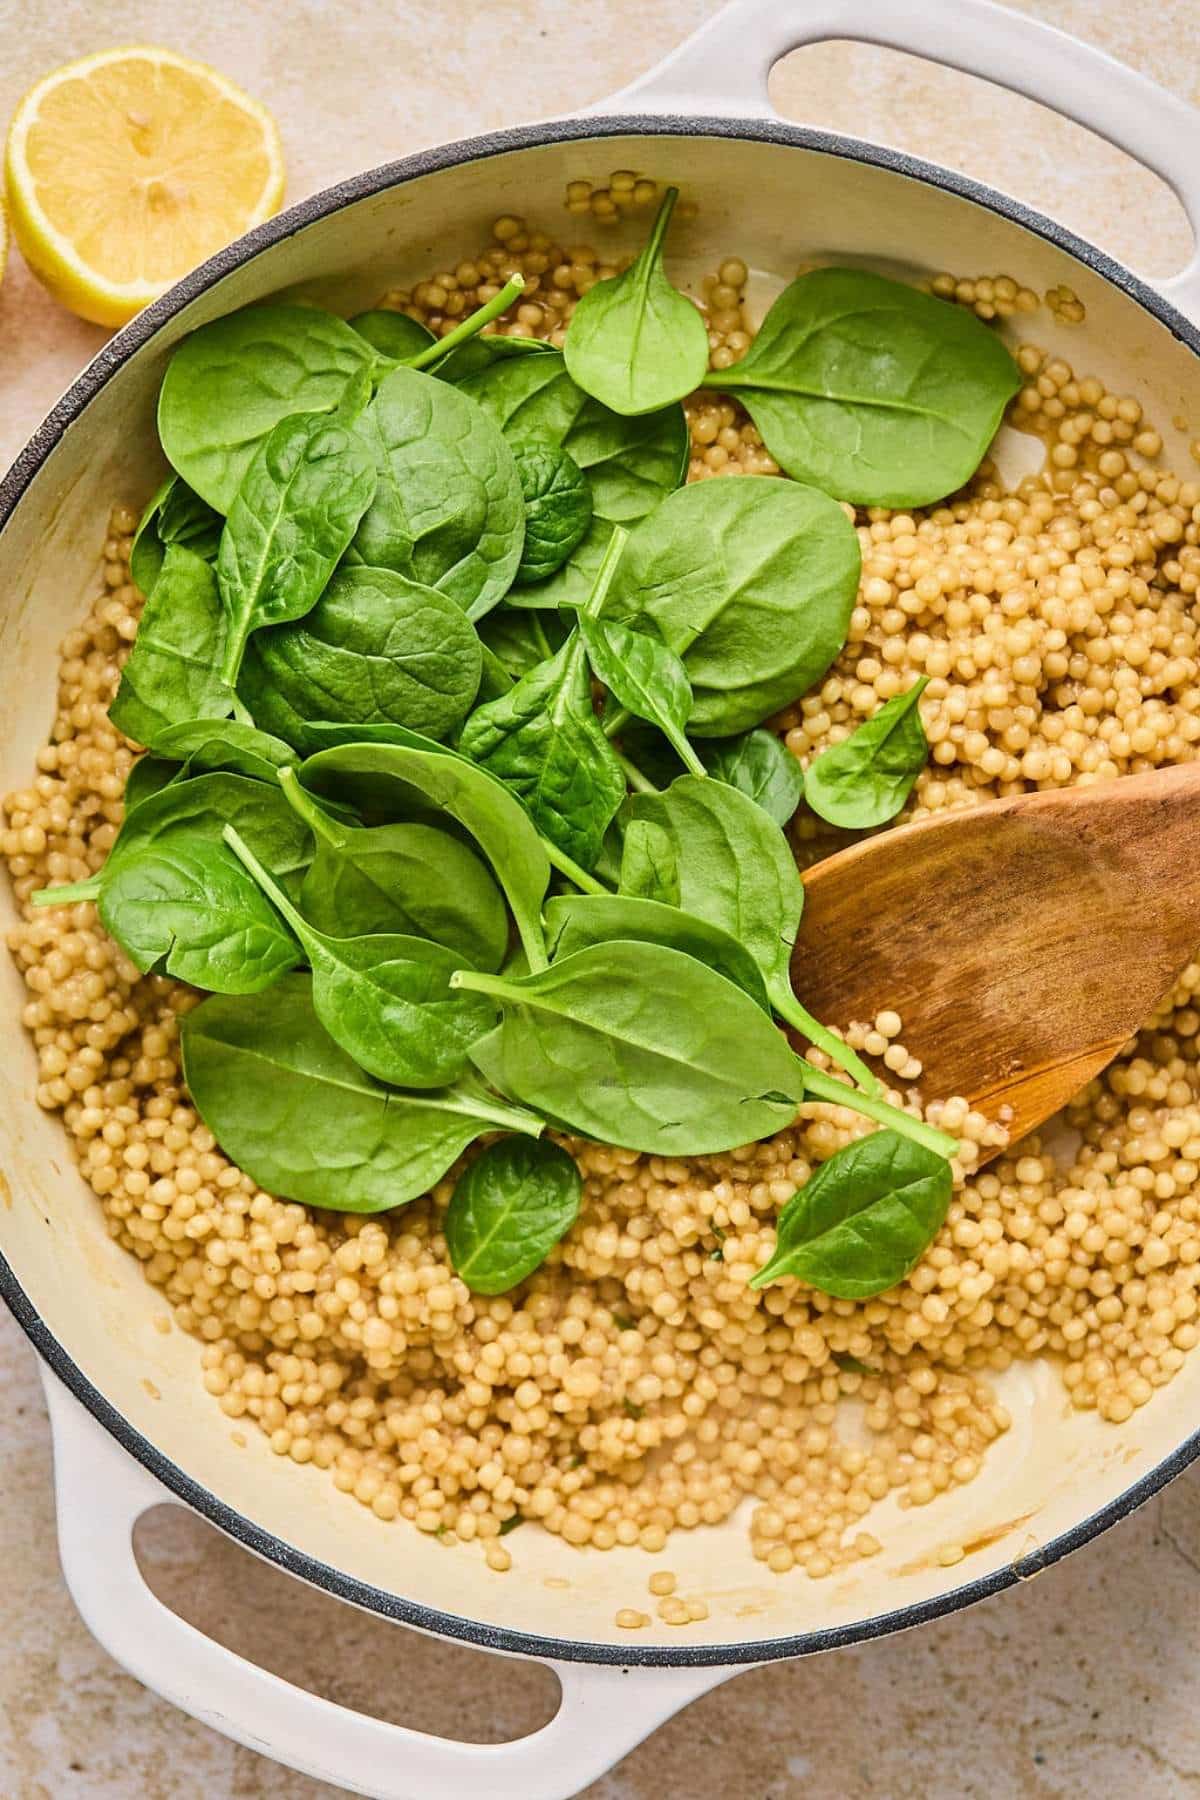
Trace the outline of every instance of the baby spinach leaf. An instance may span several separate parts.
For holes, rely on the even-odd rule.
[[[313,608],[375,494],[376,474],[370,456],[357,436],[341,423],[314,412],[288,417],[271,431],[248,466],[230,509],[220,544],[217,572],[227,624],[221,673],[231,685],[236,682],[247,637],[255,630],[301,617]]]
[[[514,684],[514,679],[494,652],[480,638],[481,671],[477,700],[482,702],[498,698],[509,691]]]
[[[238,774],[211,773],[163,787],[130,810],[99,877],[100,922],[142,972],[158,968],[193,985],[226,993],[258,993],[301,959],[295,940],[222,840],[226,823],[232,823],[283,881],[300,875],[310,857],[310,835],[276,788]]]
[[[565,895],[550,899],[545,910],[547,937],[552,961],[570,955],[578,950],[618,940],[655,943],[679,950],[732,981],[769,1013],[770,1007],[761,972],[746,949],[720,927],[668,904],[627,895]]]
[[[178,763],[153,754],[141,755],[133,764],[126,779],[124,798],[126,816],[143,800],[158,792],[179,777],[182,772]]]
[[[220,513],[227,515],[247,470],[261,443],[281,421],[294,413],[328,413],[340,404],[347,381],[361,368],[375,365],[376,351],[344,321],[313,307],[275,305],[246,308],[205,325],[186,338],[173,353],[159,395],[158,428],[164,454],[190,487]]]
[[[278,777],[286,797],[313,833],[317,850],[299,892],[299,906],[305,917],[319,930],[335,937],[359,937],[387,933],[425,937],[453,952],[457,960],[488,971],[500,968],[508,948],[508,917],[503,898],[487,867],[468,847],[440,829],[416,822],[370,827],[352,826],[330,816],[298,782],[295,771],[288,769]]]
[[[582,1180],[576,1164],[566,1151],[549,1141],[512,1137],[486,1147],[457,1181],[443,1224],[452,1265],[471,1291],[491,1296],[508,1292],[533,1272],[576,1221],[582,1192]]]
[[[520,591],[521,604],[553,609],[562,604],[584,605],[593,586],[614,524],[629,524],[647,515],[686,478],[689,453],[688,430],[682,407],[677,405],[636,418],[624,418],[585,393],[569,376],[560,352],[501,359],[463,381],[461,390],[490,414],[513,446],[533,440],[548,441],[566,449],[588,478],[593,500],[593,524],[565,564],[548,580]]]
[[[520,480],[510,447],[492,419],[457,387],[403,366],[387,376],[358,426],[378,468],[378,488],[355,536],[354,551],[366,564],[389,568],[450,595],[472,619],[481,617],[504,596],[514,579],[523,549],[524,511]]]
[[[351,743],[319,752],[304,764],[301,773],[305,785],[323,792],[329,785],[339,794],[349,780],[385,815],[395,816],[422,804],[432,805],[458,821],[479,844],[504,889],[531,967],[544,968],[547,960],[540,916],[551,867],[542,841],[521,804],[485,771],[452,753],[409,748],[404,745]]]
[[[614,734],[625,757],[633,763],[654,788],[665,789],[683,772],[679,757],[662,732],[648,723],[631,718],[621,721],[619,731]],[[716,740],[706,743],[706,751],[714,746]],[[606,720],[606,734],[612,729]]]
[[[507,357],[548,352],[553,353],[553,346],[541,339],[500,335],[487,336],[479,335],[452,349],[440,360],[431,366],[431,372],[441,379],[457,383],[487,367],[494,361]]]
[[[135,585],[148,597],[161,569],[165,547],[174,542],[209,561],[215,560],[223,519],[177,476],[173,474],[159,487],[142,516],[131,547],[130,572]]]
[[[648,617],[637,621],[640,626],[583,611],[579,616],[579,627],[594,674],[623,708],[637,717],[657,725],[691,773],[703,777],[705,768],[686,736],[685,728],[693,703],[692,689],[684,664],[662,640],[654,620]]]
[[[476,633],[461,609],[443,593],[390,570],[350,566],[336,571],[321,597],[304,619],[259,632],[239,685],[240,696],[258,721],[302,749],[312,748],[304,728],[309,720],[342,721],[350,724],[399,723],[438,739],[460,724],[476,698],[481,676],[481,648]]]
[[[681,951],[649,943],[619,941],[579,951],[519,981],[459,970],[452,984],[498,999],[505,1015],[499,1029],[473,1046],[472,1059],[488,1081],[509,1097],[604,1142],[656,1155],[701,1154],[734,1148],[790,1125],[803,1094],[803,1068],[776,1027],[749,996]]]
[[[708,742],[702,755],[708,774],[745,794],[759,805],[778,826],[785,826],[794,815],[804,793],[804,775],[798,760],[774,732],[756,728],[737,737]]]
[[[769,1262],[752,1277],[749,1285],[757,1290],[785,1276],[842,1299],[862,1300],[897,1286],[919,1261],[943,1223],[952,1193],[952,1170],[945,1158],[891,1130],[881,1130],[849,1144],[823,1163],[785,1206],[778,1220],[776,1249]]]
[[[596,860],[608,826],[625,797],[626,785],[621,765],[594,712],[586,647],[578,627],[551,659],[522,676],[509,692],[477,709],[467,722],[459,743],[461,753],[487,769],[519,796],[540,834],[586,872]],[[624,542],[623,531],[613,537],[589,604],[601,608]]]
[[[631,821],[626,832],[626,859],[630,858],[635,825],[649,825],[658,829],[656,864],[668,861],[678,883],[678,906],[724,930],[745,948],[762,972],[772,999],[789,987],[789,963],[803,908],[803,885],[785,837],[760,807],[739,791],[718,782],[683,775],[663,794],[634,796],[630,806]],[[620,891],[630,891],[623,864]],[[640,891],[646,896],[649,882],[642,882]]]
[[[791,476],[854,504],[899,507],[926,505],[957,490],[975,473],[1021,380],[1016,364],[1000,339],[970,312],[869,271],[829,268],[802,275],[778,296],[745,356],[729,369],[706,375],[704,385],[717,387],[744,403],[772,456]]]
[[[361,312],[348,321],[351,328],[384,357],[399,362],[405,361],[437,344],[438,340],[433,332],[418,321],[399,311],[380,308]]]
[[[315,1015],[309,977],[294,974],[256,999],[210,998],[185,1016],[181,1034],[185,1082],[194,1105],[226,1154],[269,1193],[313,1206],[357,1214],[384,1211],[425,1195],[476,1137],[500,1129],[539,1134],[542,1121],[491,1096],[472,1077],[445,1089],[407,1094],[372,1080],[328,1035]]]
[[[884,824],[900,813],[928,758],[929,748],[917,704],[929,680],[923,676],[910,689],[886,702],[872,717],[859,725],[849,737],[821,751],[809,766],[805,780],[805,796],[811,809],[828,822],[845,829],[870,829]]]
[[[561,646],[569,632],[569,624],[558,613],[530,610],[506,604],[498,608],[479,624],[478,633],[485,646],[497,657],[514,680],[550,658]]]
[[[305,737],[313,743],[312,755],[318,751],[350,744],[393,745],[449,756],[455,754],[448,746],[401,725],[380,723],[359,725],[345,722],[315,720],[302,727]]]
[[[590,484],[567,450],[549,443],[530,442],[513,447],[524,502],[525,532],[523,552],[515,579],[519,584],[536,583],[553,574],[578,546],[591,524],[593,505]]]
[[[708,366],[709,348],[707,326],[698,309],[668,281],[663,268],[663,242],[679,192],[667,188],[647,243],[629,269],[592,287],[578,302],[567,331],[563,355],[571,378],[584,390],[620,415],[641,415],[683,399],[700,385]]]
[[[653,901],[669,907],[681,907],[682,900],[678,857],[675,838],[671,831],[654,820],[634,817],[627,820],[621,841],[618,880],[621,895]]]
[[[839,506],[826,495],[788,480],[754,476],[694,483],[674,494],[631,532],[608,609],[612,616],[632,618],[644,613],[654,620],[668,646],[682,659],[694,691],[688,731],[694,736],[726,736],[746,730],[799,697],[826,672],[846,640],[861,568],[857,535]]]
[[[787,840],[765,811],[745,794],[718,781],[683,776],[663,794],[634,796],[621,871],[621,891],[673,903],[723,929],[743,946],[759,967],[774,1011],[850,1073],[868,1094],[879,1095],[880,1083],[860,1057],[808,1012],[791,989],[790,963],[803,907],[803,886]],[[661,837],[643,839],[634,829],[643,824],[657,829]],[[668,874],[661,891],[653,891],[658,869]]]
[[[508,693],[478,708],[466,722],[458,748],[518,796],[539,832],[587,870],[597,858],[606,829],[625,796],[626,786],[621,766],[593,711],[586,649],[577,629],[554,656],[522,677]]]
[[[186,764],[189,774],[199,770],[228,770],[262,781],[275,782],[279,770],[294,761],[294,753],[289,745],[263,731],[231,719],[214,722],[197,720],[167,727],[156,735],[153,748],[157,756]]]
[[[214,569],[191,549],[173,543],[166,548],[160,572],[145,603],[141,623],[108,716],[116,728],[137,743],[148,744],[170,726],[197,719],[226,717],[233,708],[233,693],[218,672],[226,629]]]
[[[232,827],[225,827],[225,841],[297,938],[312,971],[312,1005],[323,1027],[360,1066],[378,1079],[409,1088],[445,1087],[464,1070],[470,1045],[495,1025],[495,1008],[483,997],[450,991],[449,981],[460,961],[456,953],[419,937],[393,934],[338,938],[315,930],[292,904]]]

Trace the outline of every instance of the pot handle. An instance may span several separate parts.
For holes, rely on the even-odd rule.
[[[1186,270],[1154,285],[1186,314],[1200,319],[1200,165],[1197,111],[1180,98],[1096,48],[1041,21],[984,0],[782,0],[733,0],[652,70],[593,110],[750,117],[774,116],[767,85],[772,66],[794,48],[841,38],[889,47],[973,74],[1036,100],[1095,132],[1160,175],[1180,198],[1197,246]]]
[[[106,1650],[142,1683],[202,1723],[291,1768],[373,1800],[478,1800],[567,1800],[607,1770],[674,1713],[736,1672],[733,1668],[634,1669],[546,1660],[562,1686],[561,1706],[551,1722],[523,1739],[501,1744],[464,1744],[365,1716],[296,1687],[219,1645],[165,1607],[146,1585],[133,1554],[132,1531],[140,1515],[156,1505],[179,1502],[115,1442],[53,1374],[42,1370],[52,1428],[60,1558],[67,1586],[86,1625]]]

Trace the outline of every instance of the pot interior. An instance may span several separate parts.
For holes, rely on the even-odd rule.
[[[1035,1360],[997,1379],[1014,1426],[991,1450],[980,1478],[922,1509],[880,1508],[870,1522],[884,1553],[824,1582],[770,1575],[751,1557],[745,1520],[673,1536],[665,1553],[577,1551],[533,1528],[512,1539],[513,1572],[492,1574],[474,1549],[450,1551],[402,1525],[388,1525],[336,1491],[326,1475],[276,1457],[253,1431],[243,1447],[200,1383],[198,1342],[154,1323],[168,1308],[107,1233],[98,1203],[73,1169],[61,1125],[34,1104],[34,1055],[19,1023],[24,990],[7,956],[0,958],[0,1012],[8,1050],[0,1069],[0,1246],[26,1296],[68,1357],[113,1407],[193,1481],[282,1545],[393,1596],[506,1631],[618,1647],[623,1658],[660,1646],[680,1660],[695,1646],[736,1646],[839,1628],[941,1598],[1031,1557],[1149,1476],[1200,1421],[1200,1355],[1122,1428],[1072,1409],[1053,1366]],[[300,293],[348,314],[373,303],[384,288],[472,254],[499,213],[514,212],[558,228],[566,182],[628,167],[677,184],[698,209],[673,238],[675,262],[696,282],[725,255],[740,255],[755,272],[751,295],[764,302],[807,261],[861,261],[897,275],[1009,273],[1039,293],[1067,284],[1087,309],[1083,324],[1057,323],[1044,308],[1026,328],[1031,338],[1140,401],[1165,438],[1164,464],[1186,469],[1188,439],[1200,434],[1200,383],[1195,355],[1140,303],[1066,249],[985,205],[904,172],[801,143],[705,135],[594,135],[596,122],[554,142],[496,139],[485,155],[411,173],[315,216],[205,288],[128,357],[75,415],[25,490],[0,538],[0,664],[6,675],[0,790],[26,785],[51,718],[59,640],[87,609],[110,503],[142,504],[160,476],[152,424],[156,392],[171,345],[203,321],[264,297]],[[618,1607],[642,1605],[652,1567],[674,1568],[682,1592],[706,1598],[711,1616],[682,1634],[656,1622],[633,1638],[613,1623]],[[1002,456],[1014,472],[1030,460],[1028,442],[1013,435]],[[967,1547],[966,1561],[944,1569],[937,1554],[947,1544]],[[11,892],[1,883],[0,924],[11,920]]]

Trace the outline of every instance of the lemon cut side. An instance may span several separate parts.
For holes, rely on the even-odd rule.
[[[10,129],[5,164],[5,184],[13,236],[34,273],[72,312],[99,324],[117,327],[204,259],[277,211],[283,195],[284,164],[277,126],[268,112],[217,71],[162,48],[139,46],[100,53],[65,66],[42,80],[21,101]]]

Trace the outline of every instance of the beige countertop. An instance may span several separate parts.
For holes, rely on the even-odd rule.
[[[912,1635],[743,1675],[676,1718],[587,1793],[592,1800],[1002,1800],[1095,1794],[1153,1800],[1200,1795],[1200,1471],[1194,1469],[1125,1524],[1025,1587]],[[185,9],[175,0],[0,0],[6,54],[0,63],[0,124],[31,81],[63,60],[122,41],[156,41],[216,63],[273,108],[282,125],[293,200],[352,171],[429,143],[580,107],[620,87],[716,10],[715,0],[512,0],[492,11],[434,0],[215,0]],[[56,1559],[48,1431],[32,1354],[8,1314],[0,1318],[0,1800],[324,1800],[336,1791],[273,1765],[185,1718],[126,1676],[89,1637],[65,1593]],[[256,1660],[345,1704],[450,1735],[497,1741],[537,1726],[553,1709],[554,1680],[544,1671],[439,1643],[362,1616],[260,1564],[175,1508],[145,1521],[139,1543],[152,1585],[196,1623]],[[776,76],[773,93],[786,116],[908,148],[1013,190],[1149,274],[1169,274],[1185,260],[1189,239],[1179,206],[1158,182],[1087,133],[977,83],[880,52],[834,46],[800,53]],[[0,295],[0,467],[7,462],[104,335],[64,314],[31,280],[14,252]],[[1200,100],[1200,41],[1196,0],[1130,6],[1113,0],[1024,0],[1023,9],[1091,39],[1193,101]]]

